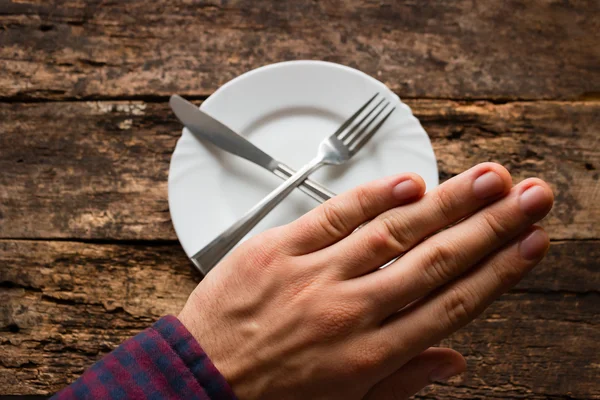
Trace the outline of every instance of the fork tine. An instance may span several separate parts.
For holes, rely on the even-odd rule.
[[[379,94],[379,92],[377,92],[358,110],[339,127],[332,135],[341,139],[341,138],[346,135],[341,135],[348,127],[364,110]]]
[[[395,110],[394,106],[372,129],[365,134],[361,136],[358,140],[349,147],[349,151],[352,156],[363,147],[373,136],[385,122],[389,117]],[[367,127],[386,109],[389,103],[384,106],[368,123]]]
[[[342,134],[338,136],[338,139],[348,144],[350,144],[356,137],[360,136],[364,129],[363,124],[374,111],[378,109],[381,104],[387,100],[383,98],[355,124],[349,130]]]
[[[351,134],[346,136],[342,141],[346,146],[348,148],[356,142],[365,132],[369,127],[373,121],[390,103],[384,98],[364,116],[353,126],[351,130]],[[383,107],[373,118],[369,119],[369,118],[373,112],[377,111],[383,103]]]
[[[378,103],[376,107],[375,107],[360,120],[355,126],[360,128],[356,134],[349,138],[348,137],[343,141],[347,148],[349,148],[357,142],[367,131],[373,122],[387,107],[390,103],[384,99]],[[385,103],[381,109],[378,108],[385,100]],[[372,118],[368,118],[376,111],[378,111]]]

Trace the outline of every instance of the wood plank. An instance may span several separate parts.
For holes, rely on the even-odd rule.
[[[179,246],[134,246],[92,245],[64,242],[48,242],[0,241],[0,344],[2,351],[0,362],[0,394],[48,394],[56,391],[78,376],[97,359],[165,314],[178,312],[198,281]]]
[[[4,73],[0,75],[0,97],[7,99],[53,99],[167,96],[175,92],[188,95],[205,96],[230,79],[248,70],[275,62],[299,59],[322,59],[356,67],[381,80],[403,97],[491,99],[570,99],[597,98],[600,88],[597,67],[600,63],[600,23],[597,16],[600,12],[600,3],[594,0],[560,1],[534,0],[512,0],[508,2],[438,1],[419,1],[305,0],[290,2],[261,0],[155,1],[152,8],[143,0],[107,3],[100,0],[49,1],[43,0],[0,0],[0,57]]]
[[[450,385],[434,386],[423,391],[423,397],[434,399],[444,398],[487,399],[600,399],[598,380],[600,368],[596,360],[600,349],[597,342],[600,337],[600,298],[597,293],[581,297],[567,294],[546,295],[518,294],[509,293],[503,296],[476,320],[444,341],[442,345],[453,348],[465,355],[468,365],[467,373],[451,381]]]
[[[127,245],[62,242],[1,240],[0,246],[0,340],[3,356],[0,360],[0,386],[3,394],[50,394],[72,381],[95,360],[166,313],[177,313],[198,280],[179,245]],[[597,273],[600,247],[598,241],[571,241],[557,243],[552,247],[546,261],[513,292],[504,296],[472,324],[453,335],[443,343],[463,352],[469,361],[469,371],[449,386],[436,386],[423,393],[424,398],[516,398],[539,399],[555,396],[562,398],[600,398],[596,380],[599,368],[596,357],[600,349],[600,277]]]
[[[0,118],[3,122],[0,137],[0,238],[73,238],[119,240],[176,240],[170,220],[167,198],[167,179],[170,157],[181,129],[165,103],[123,102],[0,103]],[[600,149],[597,133],[600,129],[600,102],[521,102],[502,104],[437,100],[410,100],[409,104],[430,135],[437,157],[442,181],[480,162],[492,160],[507,166],[517,182],[532,175],[547,180],[555,190],[556,206],[544,223],[553,239],[600,239],[600,206],[598,202]]]
[[[180,293],[190,293],[200,278],[178,244],[96,244],[62,241],[0,240],[0,284],[10,288],[24,288],[58,300],[85,303],[104,306],[108,312],[120,307],[131,314],[160,316],[169,303],[175,302],[182,304],[186,297]],[[541,292],[563,292],[583,295],[600,291],[600,240],[553,242],[544,261],[533,270],[517,287],[518,291]],[[157,291],[156,284],[163,291],[173,290],[172,284],[180,289],[161,299],[160,313],[153,312],[152,308],[156,303],[141,302],[140,297],[146,297]],[[127,286],[131,281],[137,286]]]

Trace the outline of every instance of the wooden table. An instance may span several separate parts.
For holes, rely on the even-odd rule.
[[[226,81],[253,68],[282,60],[323,59],[356,67],[384,82],[410,105],[432,139],[443,181],[479,162],[490,160],[504,164],[518,181],[533,175],[549,181],[556,193],[556,207],[544,222],[553,242],[547,259],[518,287],[502,297],[478,319],[442,343],[463,352],[468,361],[468,373],[446,385],[436,385],[422,392],[419,398],[455,398],[600,399],[600,183],[600,4],[597,0],[449,1],[287,1],[227,0],[200,1],[0,0],[0,395],[49,395],[70,382],[95,360],[166,313],[177,313],[198,280],[178,243],[170,221],[167,199],[167,178],[170,156],[182,129],[166,105],[169,95],[177,92],[199,103]]]

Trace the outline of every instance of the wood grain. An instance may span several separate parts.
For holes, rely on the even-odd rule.
[[[600,2],[593,0],[560,1],[546,0],[516,0],[496,2],[446,1],[336,0],[322,1],[209,0],[205,1],[159,0],[149,5],[147,1],[59,0],[34,0],[18,1],[0,0],[0,56],[3,72],[0,76],[0,97],[7,99],[86,99],[165,97],[175,92],[195,96],[207,96],[225,82],[248,70],[278,61],[302,59],[320,59],[352,66],[378,78],[403,97],[473,99],[574,99],[597,98],[600,92],[597,67],[600,63],[600,21]]]
[[[479,162],[494,160],[508,167],[516,182],[533,175],[549,181],[556,194],[555,208],[543,222],[554,242],[546,259],[510,293],[503,296],[478,319],[443,342],[466,355],[469,365],[467,373],[447,384],[431,386],[416,397],[426,399],[600,399],[600,274],[600,171],[600,72],[600,2],[593,0],[422,1],[362,0],[197,0],[117,1],[94,0],[0,0],[0,396],[50,395],[76,378],[94,361],[166,313],[177,313],[198,280],[178,243],[170,221],[167,198],[167,178],[170,156],[182,129],[165,104],[172,92],[201,100],[231,78],[256,67],[285,60],[320,59],[352,66],[376,77],[407,101],[430,135],[443,181]]]
[[[69,242],[1,240],[0,245],[0,341],[3,355],[0,359],[0,386],[3,394],[50,394],[70,382],[95,360],[166,313],[177,313],[198,280],[179,245],[138,245],[92,244]],[[423,396],[438,398],[543,398],[567,394],[572,398],[600,398],[596,380],[599,367],[596,359],[600,329],[600,277],[597,273],[600,248],[598,241],[571,241],[554,243],[546,260],[513,292],[504,296],[473,323],[450,337],[444,344],[463,352],[469,361],[469,372],[448,386],[430,388]]]
[[[121,102],[61,102],[57,103],[0,104],[0,118],[3,122],[0,140],[0,218],[0,238],[77,238],[111,240],[176,240],[168,211],[167,179],[170,157],[181,129],[165,103]],[[503,104],[433,100],[410,100],[409,104],[431,137],[443,181],[482,161],[495,161],[507,166],[516,182],[533,175],[549,181],[555,191],[556,206],[544,223],[553,239],[600,239],[600,204],[595,200],[600,192],[599,175],[600,148],[598,142],[600,127],[600,102],[527,102]]]

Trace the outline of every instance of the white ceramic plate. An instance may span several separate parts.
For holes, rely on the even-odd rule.
[[[321,140],[336,130],[338,126],[376,92],[383,94],[396,106],[396,110],[372,139],[353,159],[343,166],[323,168],[310,176],[338,193],[374,179],[403,172],[416,172],[422,176],[429,190],[438,185],[436,159],[427,134],[406,105],[382,83],[358,70],[332,63],[316,61],[292,61],[265,66],[241,75],[221,87],[201,105],[201,109],[244,136],[275,158],[297,169],[313,158]],[[170,213],[178,237],[187,255],[192,256],[283,181],[264,169],[194,138],[185,128],[171,159],[168,185]],[[261,222],[247,237],[272,227],[288,223],[319,204],[297,189]]]

